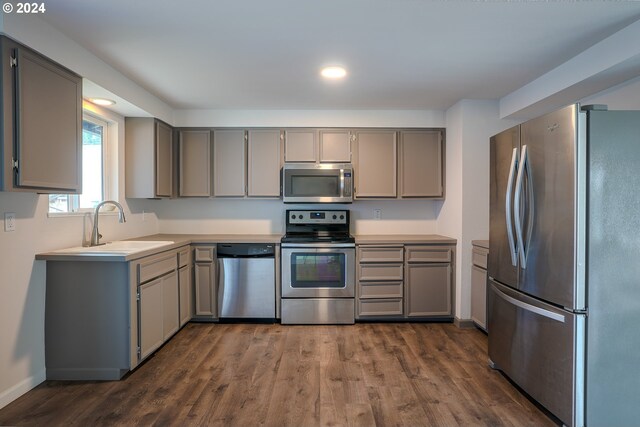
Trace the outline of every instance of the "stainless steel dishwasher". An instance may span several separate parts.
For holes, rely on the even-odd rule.
[[[276,314],[275,263],[275,244],[229,243],[217,244],[218,274],[218,311],[220,319],[275,319]]]

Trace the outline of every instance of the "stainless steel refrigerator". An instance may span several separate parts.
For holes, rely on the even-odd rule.
[[[488,267],[488,325],[490,362],[568,426],[631,426],[640,423],[640,190],[640,111],[606,111],[601,107],[580,109],[580,105],[572,105],[495,135],[490,142],[490,249]]]

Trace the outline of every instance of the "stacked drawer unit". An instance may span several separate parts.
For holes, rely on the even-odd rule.
[[[357,298],[356,319],[403,317],[404,291],[404,245],[369,246],[361,245],[357,247],[358,269]]]
[[[471,317],[476,326],[487,332],[487,288],[486,284],[487,280],[487,273],[488,241],[473,241],[472,258],[471,285]]]

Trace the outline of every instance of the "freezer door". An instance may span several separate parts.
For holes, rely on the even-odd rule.
[[[582,377],[576,378],[576,366],[582,366],[584,350],[581,340],[576,332],[583,331],[584,316],[571,313],[540,302],[519,292],[489,280],[489,356],[495,367],[501,370],[531,396],[561,420],[568,426],[574,426],[583,419],[580,413],[574,413],[574,402],[578,402],[576,408],[581,411],[582,388]]]
[[[520,244],[519,256],[521,267],[518,289],[530,295],[569,309],[583,309],[576,306],[575,285],[576,197],[577,125],[577,107],[573,105],[527,122],[521,125],[521,155],[515,193],[516,204],[519,197],[522,217],[521,226],[516,228]]]
[[[490,142],[490,232],[489,237],[491,249],[488,256],[488,275],[502,283],[515,287],[518,283],[518,262],[515,241],[515,233],[513,213],[513,198],[519,158],[520,154],[519,148],[520,144],[520,127],[516,126],[491,137]]]

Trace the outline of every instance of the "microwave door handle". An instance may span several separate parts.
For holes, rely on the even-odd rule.
[[[340,195],[338,196],[343,197],[344,195],[345,186],[344,179],[344,169],[340,169]]]

